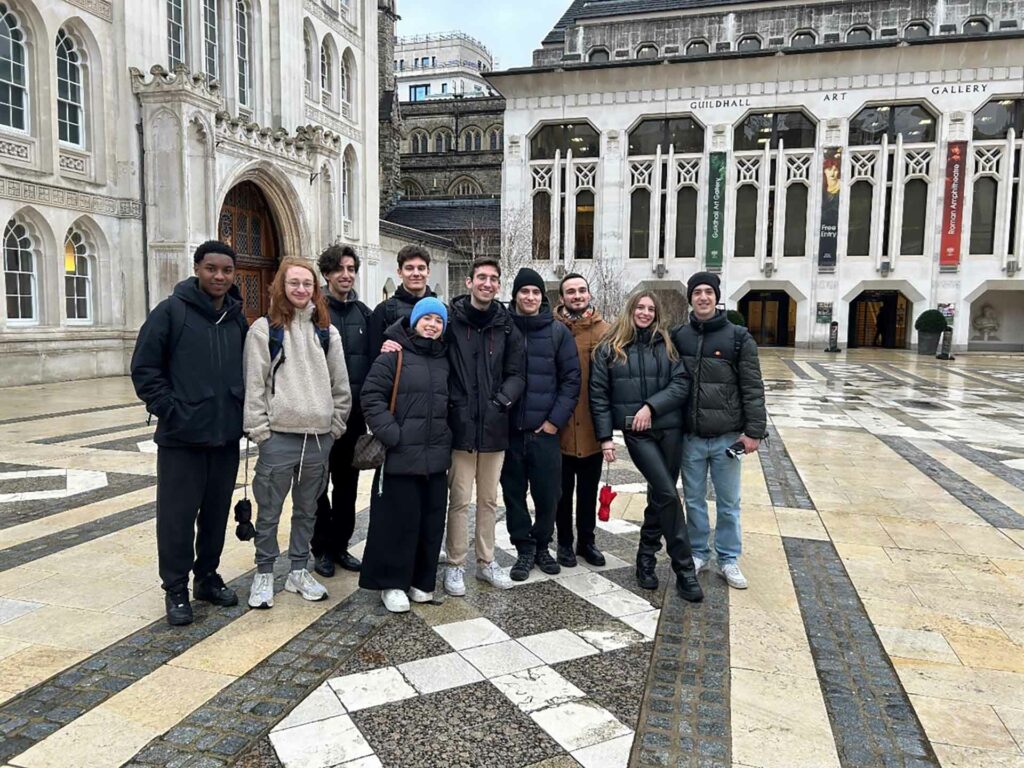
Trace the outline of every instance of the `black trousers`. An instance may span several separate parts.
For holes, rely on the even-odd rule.
[[[506,511],[506,523],[511,541],[520,554],[536,553],[549,547],[554,529],[556,510],[561,492],[561,452],[558,434],[513,431],[504,458],[500,479]],[[527,489],[534,500],[535,519],[532,523],[527,506]]]
[[[333,557],[339,556],[347,551],[355,524],[355,507],[358,489],[359,471],[351,466],[355,445],[358,437],[366,432],[366,425],[361,411],[357,409],[350,416],[346,431],[332,448],[329,459],[330,485],[318,499],[313,537],[311,543],[311,550],[314,556],[329,555]]]
[[[638,558],[653,558],[661,546],[663,536],[673,569],[677,573],[693,570],[691,548],[683,508],[676,487],[681,465],[683,437],[680,429],[666,429],[641,432],[628,431],[624,433],[627,450],[632,461],[648,482],[647,505],[641,530],[641,539],[638,549]]]
[[[197,579],[217,571],[223,549],[232,496],[236,483],[239,461],[239,446],[236,441],[224,446],[212,448],[185,448],[157,447],[157,507],[156,518],[159,574],[164,589],[170,591],[187,587],[191,570]]]
[[[576,533],[580,547],[594,542],[594,534],[596,523],[597,500],[603,461],[603,456],[600,452],[594,455],[580,458],[563,454],[561,458],[562,464],[561,476],[562,480],[561,494],[556,513],[558,545],[572,548],[574,539],[573,530],[573,504],[574,490],[576,495]]]
[[[380,478],[374,477],[374,494],[371,501],[369,527],[358,584],[363,588],[376,590],[395,589],[408,590],[411,586],[426,592],[433,592],[447,508],[447,472],[439,472],[428,476],[384,475],[379,496],[375,493]]]

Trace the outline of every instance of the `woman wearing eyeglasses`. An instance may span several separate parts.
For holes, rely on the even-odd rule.
[[[246,340],[244,430],[260,447],[253,482],[253,493],[257,506],[255,546],[257,572],[250,591],[249,606],[257,609],[273,607],[273,566],[279,554],[277,533],[283,504],[290,489],[292,496],[292,516],[288,556],[291,565],[284,589],[310,601],[325,600],[328,592],[307,570],[318,499],[328,483],[328,460],[333,442],[343,434],[351,406],[351,395],[340,335],[331,323],[328,308],[311,262],[295,258],[284,258],[271,287],[270,313],[253,324]]]

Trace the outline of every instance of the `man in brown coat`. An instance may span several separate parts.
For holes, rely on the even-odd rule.
[[[581,377],[580,396],[572,417],[560,434],[562,461],[562,492],[556,515],[558,545],[557,562],[570,568],[577,565],[577,553],[593,566],[605,566],[605,558],[595,544],[594,535],[596,521],[597,499],[603,459],[601,446],[596,437],[589,406],[589,380],[592,351],[610,327],[591,304],[591,296],[588,282],[582,275],[571,273],[563,278],[560,285],[561,304],[555,309],[555,316],[567,326],[575,338],[580,361]],[[576,525],[577,539],[575,553],[573,546],[573,491],[576,495]]]

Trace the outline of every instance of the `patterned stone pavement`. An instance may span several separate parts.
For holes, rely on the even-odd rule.
[[[163,621],[153,536],[155,458],[144,413],[125,379],[0,390],[0,766],[342,766],[675,767],[852,768],[864,766],[1024,767],[1024,357],[963,355],[953,362],[868,350],[835,356],[793,350],[763,350],[772,433],[759,455],[743,460],[744,567],[751,589],[731,592],[713,572],[702,576],[708,600],[694,607],[675,597],[667,564],[660,563],[661,589],[650,593],[636,586],[632,567],[644,505],[642,478],[628,462],[615,465],[610,477],[621,493],[597,538],[609,561],[602,570],[580,565],[553,578],[537,574],[508,592],[496,592],[467,574],[468,595],[392,617],[346,573],[327,581],[331,599],[315,605],[281,593],[272,611],[214,610],[200,604],[194,626],[171,630]],[[221,573],[244,596],[252,577],[252,546],[228,537]],[[367,477],[355,537],[358,552],[366,533]],[[498,559],[506,568],[514,559],[501,522]]]

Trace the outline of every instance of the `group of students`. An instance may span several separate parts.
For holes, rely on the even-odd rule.
[[[310,600],[326,599],[327,588],[307,570],[311,552],[316,575],[330,579],[338,566],[359,573],[359,586],[380,591],[386,609],[397,613],[434,598],[439,559],[447,559],[442,588],[450,596],[465,595],[469,505],[475,500],[475,576],[503,590],[537,569],[552,575],[579,562],[606,564],[595,538],[597,495],[603,463],[617,460],[613,432],[622,431],[629,456],[648,483],[648,498],[636,561],[636,579],[643,588],[658,588],[655,557],[664,539],[681,597],[694,602],[704,597],[696,575],[711,561],[706,485],[709,469],[717,499],[716,549],[719,573],[735,588],[747,587],[737,562],[740,552],[738,453],[755,451],[767,428],[757,347],[749,333],[725,319],[717,275],[698,272],[689,280],[690,322],[670,331],[655,294],[638,292],[611,326],[599,316],[584,276],[570,273],[560,281],[560,306],[551,309],[542,276],[527,267],[516,274],[508,307],[498,300],[502,278],[499,260],[480,256],[471,265],[464,294],[444,305],[429,288],[430,254],[420,246],[407,246],[398,253],[399,288],[372,311],[359,300],[354,287],[361,260],[350,246],[330,246],[316,264],[296,258],[284,258],[271,286],[270,312],[248,327],[234,280],[235,254],[227,244],[211,240],[195,250],[195,273],[151,312],[139,334],[132,363],[133,382],[148,411],[157,417],[157,531],[159,566],[169,624],[191,623],[188,581],[194,573],[192,598],[224,606],[237,605],[237,596],[217,574],[244,435],[259,446],[252,487],[257,510],[254,528],[256,572],[247,601],[252,608],[272,608],[279,522],[286,497],[291,493],[291,524],[285,589]],[[350,553],[359,471],[352,464],[358,441],[368,430],[385,449],[385,459],[373,476],[368,534],[361,562]],[[495,528],[499,486],[517,559],[507,572],[495,561]],[[675,486],[682,471],[686,514]],[[548,550],[557,527],[556,557]]]

